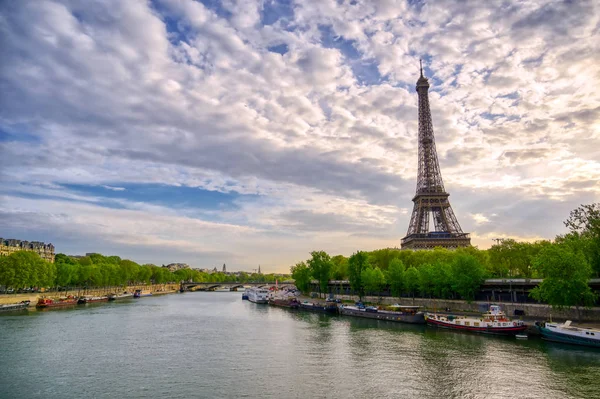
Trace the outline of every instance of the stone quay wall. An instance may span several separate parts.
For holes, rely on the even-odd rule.
[[[123,287],[116,287],[96,288],[84,290],[82,289],[74,289],[69,291],[34,293],[12,294],[6,294],[0,295],[0,304],[16,303],[26,300],[32,301],[31,302],[30,306],[35,306],[39,298],[44,297],[56,298],[57,297],[65,297],[69,295],[75,296],[86,295],[96,296],[105,295],[110,293],[133,292],[138,289],[151,291],[155,295],[168,294],[178,292],[179,288],[179,284],[156,284],[154,285],[135,285]]]

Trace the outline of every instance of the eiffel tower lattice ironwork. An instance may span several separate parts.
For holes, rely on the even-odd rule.
[[[418,97],[418,171],[416,194],[413,200],[414,206],[407,234],[401,241],[401,249],[431,249],[435,247],[454,248],[470,246],[470,238],[468,233],[463,233],[448,200],[449,194],[445,191],[440,170],[436,149],[430,108],[428,97],[429,84],[428,79],[423,76],[423,70],[421,64],[421,74],[416,86]],[[435,226],[435,231],[429,231],[430,214]]]

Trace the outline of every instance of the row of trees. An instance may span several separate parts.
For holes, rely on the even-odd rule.
[[[331,257],[323,251],[314,251],[306,262],[301,262],[290,268],[299,290],[308,291],[311,279],[318,280],[322,291],[326,291],[329,280],[349,280],[353,290],[360,295],[379,292],[388,286],[394,296],[419,293],[423,296],[441,298],[460,298],[472,300],[485,278],[540,278],[545,280],[530,294],[534,298],[559,308],[565,306],[590,306],[598,298],[589,287],[589,278],[600,276],[600,204],[583,205],[572,211],[565,224],[569,231],[566,235],[556,237],[555,241],[519,242],[511,239],[503,240],[485,251],[473,247],[450,250],[439,248],[429,251],[403,251],[396,249],[382,249],[369,252],[358,251],[348,258],[340,255]]]
[[[172,272],[165,268],[150,264],[141,265],[133,261],[115,256],[104,256],[100,254],[94,254],[76,259],[63,254],[57,254],[54,263],[47,262],[31,251],[17,251],[6,257],[0,257],[0,286],[9,287],[17,289],[32,287],[97,287],[120,286],[151,283],[160,284],[184,281],[207,282],[215,282],[236,281],[242,283],[251,281],[256,282],[274,283],[278,277],[272,274],[242,273],[236,276],[219,272],[213,273],[207,273],[194,269],[182,269]]]
[[[460,297],[468,300],[473,299],[481,283],[486,276],[486,270],[476,257],[463,250],[458,250],[456,254],[451,261],[437,260],[431,263],[407,267],[400,257],[394,257],[387,263],[385,268],[380,267],[372,253],[361,251],[355,253],[344,261],[337,257],[330,257],[325,251],[314,251],[306,262],[300,262],[291,268],[292,276],[296,282],[298,289],[305,292],[309,290],[311,280],[315,279],[319,281],[321,291],[326,293],[329,282],[333,277],[349,280],[352,289],[361,297],[366,294],[377,294],[389,287],[392,295],[399,296],[406,293],[414,296],[418,291],[425,296],[434,296],[440,298]],[[345,275],[337,274],[341,264],[346,271]],[[375,251],[378,255],[382,253]]]

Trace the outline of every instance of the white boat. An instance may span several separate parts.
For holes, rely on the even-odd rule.
[[[596,329],[571,326],[571,321],[569,320],[562,324],[549,322],[541,323],[535,323],[542,336],[546,340],[564,343],[596,347],[600,348],[600,330]]]
[[[269,290],[262,288],[251,288],[247,290],[248,299],[250,302],[264,304],[268,303],[269,295]]]

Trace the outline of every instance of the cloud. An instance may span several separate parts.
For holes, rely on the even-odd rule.
[[[550,237],[561,232],[561,221],[578,203],[600,201],[600,96],[596,89],[600,79],[598,27],[600,12],[596,3],[524,2],[507,5],[450,1],[443,3],[302,1],[296,3],[228,0],[208,6],[196,1],[88,1],[85,6],[73,1],[1,2],[0,32],[3,60],[0,64],[0,173],[4,211],[11,221],[3,234],[46,236],[57,227],[61,233],[57,247],[84,248],[81,237],[96,238],[106,247],[135,255],[166,244],[167,255],[222,263],[215,254],[238,257],[239,267],[251,268],[264,255],[262,242],[277,242],[282,249],[270,258],[274,269],[284,270],[316,246],[335,253],[397,245],[407,228],[417,175],[417,97],[414,89],[420,57],[431,83],[430,98],[436,143],[444,182],[459,221],[481,247],[491,245],[491,236]],[[240,194],[235,207],[207,208],[159,204],[133,196],[129,184],[147,184]],[[200,248],[195,237],[172,228],[173,220],[196,233],[203,225],[246,228],[233,250],[209,239]],[[117,219],[145,220],[142,232],[123,228]],[[69,185],[90,185],[118,194],[79,192]],[[115,220],[114,236],[110,226],[88,229],[102,220]]]

